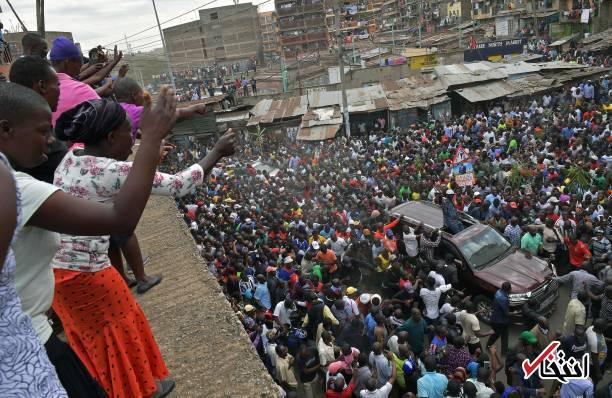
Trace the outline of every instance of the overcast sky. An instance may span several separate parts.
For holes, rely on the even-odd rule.
[[[151,0],[45,0],[45,13],[46,31],[71,31],[76,42],[81,42],[83,52],[99,44],[108,45],[116,41],[120,49],[125,50],[126,46],[123,35],[129,36],[143,30],[154,26],[156,22]],[[196,8],[208,8],[234,4],[232,0],[156,0],[157,7],[162,28],[198,19],[197,11],[193,11],[180,18],[166,24],[162,22]],[[128,39],[134,50],[146,51],[161,46],[157,27]],[[11,2],[19,16],[29,30],[36,30],[35,0],[12,0]],[[0,0],[0,20],[8,30],[18,29],[19,25],[5,1]],[[252,0],[254,4],[266,3],[259,7],[259,11],[273,10],[274,0]],[[200,7],[208,3],[206,7]]]

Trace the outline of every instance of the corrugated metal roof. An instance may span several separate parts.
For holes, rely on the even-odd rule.
[[[342,115],[338,106],[330,107],[309,110],[302,118],[301,127],[310,127],[320,125],[333,124],[342,123]]]
[[[567,36],[553,42],[548,45],[552,47],[562,45],[579,36],[579,34],[572,34],[574,35]]]
[[[233,121],[248,120],[249,118],[249,111],[247,110],[240,110],[242,111],[227,112],[217,113],[216,118],[217,123],[224,123]]]
[[[300,128],[297,136],[297,140],[316,141],[330,139],[334,138],[340,128],[341,123],[337,123],[339,124],[317,126],[302,128]]]
[[[434,104],[448,100],[446,93],[446,87],[443,86],[439,79],[432,79],[430,75],[418,75],[396,81],[385,81],[382,84],[386,92],[390,111],[394,111],[402,109],[417,108],[421,108],[425,109]]]
[[[483,81],[505,79],[507,76],[503,69],[503,64],[495,64],[488,62],[477,62],[473,63],[444,65],[439,65],[434,68],[435,73],[445,87],[467,84]]]
[[[555,78],[545,78],[540,75],[533,75],[524,78],[513,80],[512,85],[516,91],[508,96],[510,98],[514,98],[524,96],[530,96],[561,87],[561,83],[557,82]]]
[[[388,107],[387,97],[381,84],[377,84],[371,86],[347,90],[347,101],[349,109],[349,112],[355,113],[360,112],[366,112],[385,109]]]
[[[292,118],[298,117],[307,112],[307,101],[306,96],[301,96],[299,97],[291,97],[279,100],[272,100],[266,99],[259,102],[251,111],[254,116],[250,118],[247,126],[255,125],[259,123],[271,123],[276,120]]]
[[[516,91],[511,85],[505,82],[492,82],[471,87],[467,87],[455,90],[454,91],[456,92],[467,100],[472,103],[490,100],[506,96]]]

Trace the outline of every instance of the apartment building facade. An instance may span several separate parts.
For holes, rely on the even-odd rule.
[[[177,69],[189,69],[193,67],[216,65],[245,64],[252,63],[255,59],[258,63],[263,61],[263,51],[260,21],[256,6],[251,3],[240,4],[199,10],[199,20],[186,23],[167,28],[163,30],[172,66]]]
[[[329,33],[326,24],[325,18],[326,14],[324,1],[320,0],[275,0],[275,5],[278,18],[278,22],[279,38],[283,56],[287,58],[295,57],[301,54],[325,51],[329,46]]]
[[[276,11],[260,12],[259,14],[259,18],[261,29],[262,46],[263,50],[264,62],[274,62],[281,54],[280,48],[278,26],[278,19]]]

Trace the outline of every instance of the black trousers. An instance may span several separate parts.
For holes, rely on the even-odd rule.
[[[490,336],[487,342],[487,347],[494,345],[497,340],[501,337],[501,351],[502,355],[506,355],[508,348],[509,328],[509,324],[499,323],[493,323],[492,321],[491,326],[494,332],[494,334]]]
[[[70,346],[59,339],[53,334],[44,346],[51,363],[54,365],[60,381],[70,398],[105,398],[108,396],[103,389],[93,378],[78,357],[70,347]]]

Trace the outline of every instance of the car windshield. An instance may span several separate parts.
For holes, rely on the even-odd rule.
[[[483,269],[488,265],[496,258],[500,256],[510,249],[511,245],[505,238],[492,228],[485,228],[484,230],[459,245],[461,251],[469,263],[477,270]]]

